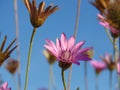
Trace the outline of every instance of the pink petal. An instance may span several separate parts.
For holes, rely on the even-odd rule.
[[[78,43],[73,47],[72,51],[71,49],[72,54],[76,53],[82,46],[85,42],[86,41],[82,41]]]
[[[120,63],[117,63],[117,71],[120,76]]]
[[[58,51],[55,44],[54,45],[54,41],[53,43],[52,41],[47,39],[46,42],[47,44],[53,48],[56,52],[57,54]]]
[[[67,49],[70,50],[73,48],[75,42],[75,38],[73,36],[68,40]]]
[[[4,90],[5,89],[8,87],[8,83],[7,82],[2,85]]]
[[[75,61],[71,62],[78,65],[80,65],[80,62]]]
[[[62,48],[61,50],[61,44],[59,39],[57,37],[56,42],[56,46],[58,50],[58,52],[61,52]]]
[[[61,41],[61,48],[64,50],[68,49],[67,48],[67,43],[66,36],[63,32],[61,35],[60,43]]]
[[[74,58],[77,60],[83,61],[90,60],[92,59],[87,55],[84,55],[80,56],[79,55]]]
[[[58,57],[58,53],[51,47],[47,45],[44,45],[45,48],[49,51],[55,56]]]

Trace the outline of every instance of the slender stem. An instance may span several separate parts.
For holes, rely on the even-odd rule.
[[[48,86],[48,90],[51,90],[51,70],[52,66],[50,64],[49,69],[49,81]]]
[[[120,90],[120,75],[118,75],[118,86],[119,90]],[[119,59],[120,57],[120,35],[119,37]]]
[[[55,78],[54,77],[52,65],[50,65],[49,69],[50,67],[49,71],[50,69],[49,74],[50,72],[49,77],[49,86],[48,90],[51,90],[51,86],[53,86],[54,90],[57,90],[55,84]]]
[[[74,31],[74,37],[76,38],[78,27],[79,20],[80,12],[80,8],[81,0],[78,0],[77,11],[76,15],[76,19]]]
[[[64,76],[64,71],[63,68],[61,72],[63,85],[64,86],[64,90],[68,90],[66,88],[66,84]]]
[[[36,28],[33,29],[35,30],[33,30],[30,42],[30,45],[28,54],[28,58],[26,70],[26,78],[25,83],[24,90],[27,90],[28,82],[29,75],[28,77],[30,66],[30,61],[32,49],[32,46],[34,38],[36,32]]]
[[[55,79],[52,66],[51,67],[51,75],[52,83],[54,90],[57,90],[55,83]]]
[[[114,46],[114,41],[111,36],[110,33],[109,31],[108,33],[108,29],[105,29],[105,31],[109,39]],[[118,47],[115,45],[114,48],[117,50],[115,51],[119,51]]]
[[[118,90],[120,90],[120,75],[118,75]]]
[[[110,71],[109,80],[110,80],[109,83],[109,90],[112,90],[112,71]]]
[[[84,65],[84,69],[85,69],[84,73],[85,83],[85,90],[88,90],[88,85],[87,72],[87,62],[85,62]]]
[[[68,83],[67,90],[70,90],[70,83],[72,75],[72,64],[69,69],[68,79]]]
[[[116,53],[116,47],[115,49],[116,43],[116,39],[114,37],[113,42],[113,50],[114,60],[117,65]]]
[[[18,90],[19,90],[19,88],[14,75],[12,73],[13,82],[14,80],[15,89]]]
[[[98,90],[98,74],[96,74],[96,79],[95,77],[96,85],[96,90]]]
[[[78,0],[77,10],[76,14],[76,18],[74,30],[74,34],[73,34],[76,39],[78,29],[78,25],[80,14],[80,8],[81,0]],[[69,69],[68,84],[67,89],[68,90],[70,90],[70,83],[72,75],[72,64]]]
[[[17,57],[18,55],[17,60],[19,61],[18,74],[18,88],[19,86],[18,90],[21,90],[21,81],[20,70],[21,72],[20,67],[20,47],[19,49],[20,45],[18,40],[19,36],[19,30],[18,17],[18,11],[17,4],[17,0],[14,0],[14,9],[15,19],[16,33],[16,38],[17,38],[16,42],[18,46],[16,50],[17,50]]]

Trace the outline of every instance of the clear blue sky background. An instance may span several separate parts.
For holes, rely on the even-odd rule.
[[[49,38],[50,39],[54,41],[55,41],[57,36],[59,38],[62,32],[63,32],[69,37],[73,35],[75,23],[76,12],[77,4],[77,0],[43,0],[46,2],[46,6],[47,6],[52,3],[54,3],[54,5],[58,5],[60,9],[56,12],[50,16],[48,18],[45,22],[43,26],[39,28],[38,29],[34,40],[32,53],[29,77],[29,81],[28,90],[36,90],[39,88],[44,87],[48,87],[49,69],[49,65],[46,60],[46,59],[42,53],[44,49],[43,45],[45,44],[45,39]],[[112,47],[111,43],[106,35],[106,34],[103,27],[99,25],[97,19],[97,15],[98,11],[88,2],[91,0],[81,0],[81,8],[79,22],[77,37],[77,42],[83,40],[87,41],[83,47],[92,46],[94,47],[94,59],[100,60],[99,56],[102,55],[107,52],[112,54]],[[22,0],[18,0],[18,5],[19,25],[19,36],[20,48],[21,74],[22,90],[23,90],[24,86],[25,78],[25,73],[27,61],[27,58],[29,43],[33,27],[31,25],[29,19],[29,14]],[[2,37],[0,37],[0,44],[5,34],[6,35],[8,36],[8,40],[7,41],[6,46],[16,37],[15,32],[15,28],[14,7],[14,0],[0,0],[0,32],[2,33]],[[75,90],[78,87],[80,87],[80,90],[85,90],[84,87],[84,62],[81,62],[81,66],[73,65],[73,71],[71,83],[71,90]],[[102,72],[99,77],[99,90],[109,90],[109,73],[107,69],[106,71]],[[57,90],[63,90],[63,86],[61,78],[61,70],[58,66],[58,63],[56,62],[53,67],[54,72],[55,76]],[[95,75],[94,70],[88,61],[88,86],[89,90],[95,90]],[[9,87],[12,87],[12,90],[15,90],[14,83],[11,75],[4,69],[3,65],[0,69],[0,73],[2,73],[2,78],[9,83]],[[113,80],[113,85],[112,83],[113,90],[115,90],[115,86],[117,81],[115,72],[114,71]],[[17,55],[16,51],[14,51],[11,56],[11,57],[15,59],[17,58],[16,54]],[[67,80],[68,72],[69,70],[68,69],[65,73],[66,77],[66,82]],[[42,1],[41,0],[37,0],[37,4],[38,4]]]

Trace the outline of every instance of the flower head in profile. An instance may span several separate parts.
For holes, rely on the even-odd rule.
[[[120,0],[110,0],[109,4],[107,6],[103,11],[103,14],[99,15],[101,14],[98,15],[99,21],[100,19],[100,24],[103,25],[103,26],[111,31],[111,35],[115,38],[119,37],[120,33]]]
[[[90,61],[90,62],[93,67],[94,67],[96,74],[99,74],[102,70],[106,69],[106,64],[103,62],[98,61],[94,60]]]
[[[8,71],[12,74],[14,74],[17,70],[19,66],[19,61],[18,60],[10,59],[12,58],[8,59],[5,66]]]
[[[55,12],[57,9],[58,11],[58,6],[54,6],[54,7],[51,5],[49,5],[45,10],[45,2],[42,1],[39,5],[38,9],[36,6],[36,0],[32,0],[32,4],[30,1],[31,0],[24,0],[24,2],[27,8],[30,15],[31,24],[35,27],[38,27],[42,25],[48,16]]]
[[[101,56],[101,58],[106,64],[108,69],[111,71],[115,69],[115,62],[113,62],[112,57],[110,54],[105,54],[105,56]]]
[[[5,83],[1,86],[0,85],[0,90],[11,90],[11,88],[8,88],[8,83],[7,82]]]
[[[75,38],[73,36],[68,39],[67,41],[66,36],[63,32],[61,35],[61,37],[59,40],[57,37],[56,41],[56,45],[53,41],[47,39],[46,42],[47,44],[43,46],[47,49],[47,50],[51,52],[57,59],[59,62],[59,66],[64,70],[68,68],[69,68],[72,63],[80,65],[79,64],[81,63],[78,61],[82,60],[87,61],[87,60],[91,60],[91,59],[87,53],[87,51],[91,49],[90,47],[88,48],[81,48],[85,42],[83,41],[80,42],[75,45]]]
[[[15,43],[16,39],[13,40],[5,50],[4,49],[7,38],[7,36],[5,36],[3,41],[2,42],[1,46],[0,47],[0,67],[3,63],[10,55],[14,50],[15,49],[17,48],[17,45],[15,46],[11,49],[10,49],[13,44]]]

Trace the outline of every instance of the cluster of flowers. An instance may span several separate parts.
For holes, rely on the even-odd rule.
[[[111,55],[107,54],[105,56],[100,58],[105,62],[99,62],[95,60],[92,60],[92,58],[90,55],[89,51],[92,51],[92,47],[81,48],[84,45],[85,41],[80,41],[79,43],[75,44],[75,38],[76,37],[72,36],[67,40],[66,35],[63,33],[62,32],[60,39],[57,38],[55,43],[52,41],[47,39],[46,42],[46,44],[44,46],[46,50],[44,53],[47,58],[48,59],[50,64],[52,64],[57,60],[59,63],[60,68],[64,71],[70,67],[73,63],[79,65],[81,60],[87,61],[91,60],[93,61],[90,61],[94,68],[95,68],[96,74],[98,74],[103,70],[107,68],[111,71],[115,69],[116,67],[118,75],[120,75],[120,57],[118,57],[116,61],[113,61]],[[94,2],[91,3],[100,11],[100,15],[99,13],[98,16],[101,25],[110,30],[111,36],[116,39],[116,38],[120,37],[120,23],[119,19],[120,15],[120,0],[113,1],[109,0],[97,0]],[[30,20],[33,27],[36,28],[40,27],[44,22],[47,18],[47,17],[53,13],[58,10],[58,6],[49,6],[45,9],[44,10],[45,4],[45,2],[41,2],[39,5],[39,8],[37,9],[35,0],[32,0],[32,4],[29,0],[24,0],[24,2],[27,8],[30,15]],[[10,50],[11,46],[13,45],[16,40],[17,39],[13,40],[6,50],[4,52],[3,50],[7,37],[5,36],[0,47],[0,67],[9,57],[13,50],[17,48],[17,45]],[[10,59],[7,64],[6,67],[9,71],[10,73],[14,74],[17,69],[19,66],[19,62],[18,62],[15,60]],[[9,84],[5,83],[0,87],[0,90],[12,90],[6,86]]]
[[[118,38],[120,38],[120,0],[95,0],[95,2],[91,2],[93,6],[94,6],[98,9],[100,13],[98,15],[98,19],[100,24],[106,28],[106,29],[110,31],[111,32],[108,32],[108,34],[110,33],[111,34],[109,38],[112,38],[112,40],[111,40],[113,44],[115,50],[116,48],[115,44]],[[100,64],[100,67],[104,67],[100,69],[105,69],[106,65],[110,71],[114,70],[116,68],[119,75],[120,75],[120,51],[118,50],[116,50],[118,54],[118,57],[116,54],[114,57],[115,61],[114,59],[113,61],[111,55],[106,54],[104,59],[102,56],[102,61],[103,59],[106,64]],[[95,63],[92,63],[97,70],[98,66],[97,64],[96,66],[96,61]]]

